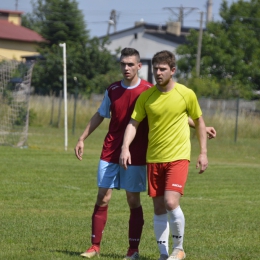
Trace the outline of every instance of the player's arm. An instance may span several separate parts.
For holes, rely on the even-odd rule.
[[[82,158],[84,150],[84,140],[100,125],[104,119],[99,113],[100,112],[96,112],[90,120],[87,125],[84,131],[78,140],[77,144],[74,150],[75,152],[76,157],[80,160],[82,160]]]
[[[125,169],[127,169],[127,165],[128,163],[131,164],[131,155],[129,149],[129,147],[134,138],[136,134],[139,123],[139,122],[133,119],[130,119],[130,121],[127,126],[125,131],[124,136],[123,143],[121,149],[121,153],[119,159],[119,165]]]
[[[210,139],[215,138],[217,133],[214,127],[206,127],[206,130],[208,139]],[[195,128],[195,124],[193,120],[189,117],[188,119],[188,123],[191,128]]]
[[[194,120],[197,137],[199,141],[200,147],[200,154],[197,161],[196,168],[200,168],[200,169],[199,173],[203,173],[206,169],[208,165],[207,152],[207,138],[206,127],[202,116],[197,119]]]

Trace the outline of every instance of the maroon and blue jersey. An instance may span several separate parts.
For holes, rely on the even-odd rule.
[[[108,87],[101,105],[98,111],[100,115],[107,118],[111,118],[110,120],[109,129],[104,141],[101,155],[100,159],[109,162],[115,163],[119,164],[119,158],[125,130],[129,122],[137,99],[141,93],[150,88],[153,85],[145,80],[139,79],[139,83],[134,86],[128,87],[129,86],[124,86],[122,81],[115,82]],[[139,124],[136,135],[133,141],[130,146],[131,160],[131,165],[146,165],[146,154],[148,139],[148,126],[146,118]]]

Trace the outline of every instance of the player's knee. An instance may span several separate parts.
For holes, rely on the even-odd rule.
[[[108,205],[111,198],[111,195],[104,194],[100,193],[98,193],[97,198],[96,204],[100,206],[104,206]]]
[[[170,211],[173,210],[179,206],[179,201],[173,200],[167,200],[165,203],[165,208]]]
[[[129,194],[128,192],[127,197],[127,201],[130,208],[135,208],[140,207],[141,203],[140,202],[140,196],[137,194],[131,194],[131,193]]]
[[[166,214],[167,213],[165,208],[164,204],[156,204],[158,205],[154,205],[154,213],[155,215],[159,215]]]

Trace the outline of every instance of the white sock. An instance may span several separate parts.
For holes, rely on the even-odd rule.
[[[183,250],[183,241],[185,224],[185,220],[184,215],[179,205],[178,207],[171,211],[169,211],[167,210],[169,217],[169,223],[172,234],[173,240],[173,249],[176,248]]]
[[[163,214],[161,215],[154,215],[154,232],[157,242],[157,243],[160,253],[168,256],[168,248],[169,230],[168,216],[167,214]]]

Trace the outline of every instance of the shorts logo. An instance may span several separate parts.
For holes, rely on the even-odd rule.
[[[180,188],[182,188],[182,185],[176,184],[172,184],[172,186]]]

